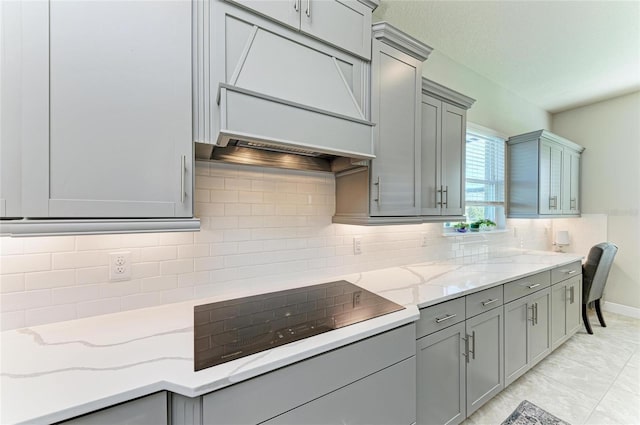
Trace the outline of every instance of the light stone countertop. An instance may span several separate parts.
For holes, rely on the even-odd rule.
[[[418,309],[504,283],[522,277],[580,260],[576,254],[518,251],[466,265],[456,260],[424,263],[390,268],[336,277],[335,280],[345,279],[407,307],[403,310],[312,337],[196,372],[193,371],[193,306],[222,300],[222,297],[205,299],[4,332],[0,336],[0,424],[40,423],[60,421],[158,391],[165,390],[192,397],[204,394],[417,320],[419,316]],[[264,284],[259,291],[253,290],[241,296],[319,283],[316,279],[297,284]]]

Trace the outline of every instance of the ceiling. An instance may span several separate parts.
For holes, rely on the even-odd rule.
[[[386,20],[460,63],[549,112],[557,112],[640,89],[640,1],[472,1],[382,0],[375,16]]]

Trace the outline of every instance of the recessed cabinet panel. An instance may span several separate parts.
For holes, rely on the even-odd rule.
[[[562,155],[562,148],[549,143],[542,143],[540,154],[540,197],[539,201],[541,214],[561,214],[561,189]]]
[[[444,196],[443,215],[455,215],[459,216],[464,214],[464,175],[465,151],[466,129],[466,112],[465,110],[446,103],[443,104],[442,123],[442,184],[444,187]]]
[[[551,351],[550,326],[549,316],[550,314],[550,305],[551,297],[549,288],[531,295],[530,305],[533,307],[534,319],[529,328],[529,366],[531,367],[537,363]]]
[[[526,297],[504,305],[505,322],[504,324],[505,334],[505,385],[508,385],[524,373],[528,367],[528,346],[527,329],[529,320],[533,317],[527,301]]]
[[[440,190],[440,177],[442,152],[442,147],[440,142],[442,139],[442,127],[440,124],[442,120],[443,103],[439,100],[423,94],[421,105],[422,118],[421,135],[421,163],[422,167],[421,174],[421,193],[422,215],[437,215],[441,214],[442,194]]]
[[[466,416],[466,390],[465,337],[465,326],[463,322],[417,340],[417,372],[417,424],[443,424],[454,425],[463,421]]]
[[[372,121],[377,124],[374,130],[376,159],[372,162],[371,203],[370,211],[372,216],[417,215],[418,199],[417,182],[419,175],[420,146],[418,140],[420,128],[418,103],[419,61],[381,42],[374,40],[374,54],[372,68],[372,83],[374,88],[372,96]]]
[[[281,23],[285,24],[299,30],[300,22],[300,0],[226,0],[239,5],[271,18]]]

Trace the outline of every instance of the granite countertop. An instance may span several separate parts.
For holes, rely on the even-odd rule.
[[[335,277],[349,281],[407,307],[406,309],[292,343],[196,372],[193,368],[193,306],[223,300],[218,297],[9,331],[0,334],[1,351],[0,386],[0,424],[39,423],[60,421],[158,391],[165,390],[193,397],[219,389],[281,367],[417,320],[420,308],[475,292],[522,277],[580,260],[581,256],[546,252],[516,251],[469,265],[455,260],[416,264]],[[260,292],[271,292],[296,286],[291,283],[285,285],[265,282]],[[297,286],[321,283],[317,281],[306,281]]]

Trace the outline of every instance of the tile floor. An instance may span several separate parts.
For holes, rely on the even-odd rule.
[[[465,421],[462,425],[500,425],[522,400],[526,399],[573,425],[640,425],[640,320],[604,312],[607,328],[601,328],[594,312],[590,317],[594,335],[588,335],[584,328],[532,369],[495,397]]]

